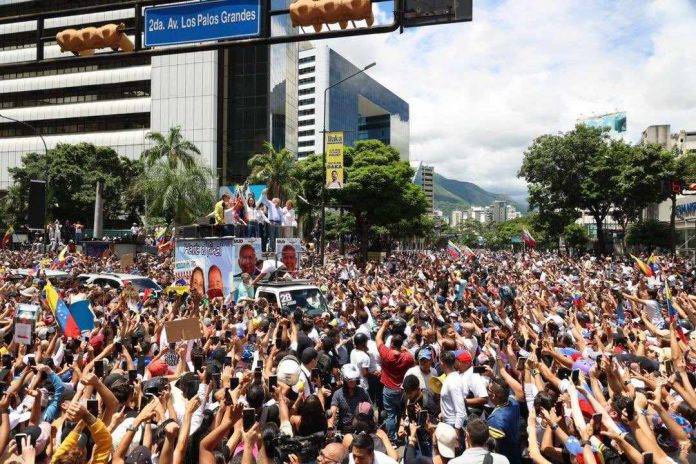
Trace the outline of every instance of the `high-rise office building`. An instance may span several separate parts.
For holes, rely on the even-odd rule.
[[[277,148],[285,147],[295,153],[297,148],[297,44],[280,44],[271,46],[241,47],[223,50],[151,57],[129,57],[121,53],[93,64],[37,63],[31,67],[16,71],[6,68],[0,72],[0,113],[30,124],[43,135],[49,149],[60,143],[86,142],[114,148],[120,155],[136,158],[149,144],[144,137],[149,131],[166,132],[173,126],[181,126],[183,135],[201,150],[200,161],[215,172],[215,182],[221,185],[243,181],[249,173],[247,161],[268,139]],[[28,152],[44,152],[43,144],[30,127],[0,118],[0,190],[6,190],[12,182],[7,169],[21,164],[21,157]],[[36,21],[0,25],[0,64],[35,60]],[[44,36],[51,36],[68,27],[76,28],[122,22],[129,28],[134,25],[133,8],[45,19]],[[0,18],[41,11],[103,4],[98,0],[5,0],[0,3]],[[273,34],[289,27],[286,18],[274,17],[271,23]],[[44,54],[47,59],[62,56],[57,45],[47,42]],[[273,0],[273,9],[286,7],[289,0]]]
[[[501,200],[496,200],[490,207],[490,214],[492,222],[504,222],[508,220],[508,202]]]
[[[413,183],[420,186],[425,193],[428,200],[428,212],[433,215],[434,209],[434,194],[435,190],[434,167],[426,165],[421,162],[413,163],[415,172],[413,179]]]
[[[398,149],[402,159],[409,160],[410,127],[409,122],[409,104],[367,74],[360,74],[330,89],[328,93],[326,124],[326,131],[345,131],[345,145],[353,145],[356,140],[377,139]],[[299,52],[298,91],[298,157],[322,152],[322,135],[324,120],[324,96],[326,88],[360,70],[360,68],[326,45],[313,47],[307,42]]]

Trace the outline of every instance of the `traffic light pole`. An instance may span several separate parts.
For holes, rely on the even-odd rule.
[[[323,111],[322,150],[322,188],[321,195],[322,199],[321,212],[321,225],[320,248],[320,261],[322,265],[325,263],[325,222],[326,200],[326,147],[327,125],[327,102],[330,89],[358,75],[363,73],[368,69],[376,65],[375,61],[352,74],[327,87],[324,91]]]

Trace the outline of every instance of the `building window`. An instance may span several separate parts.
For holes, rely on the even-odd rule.
[[[310,109],[301,110],[298,112],[298,116],[301,116],[312,115],[315,113],[315,109],[314,108],[310,108]]]
[[[43,135],[52,135],[97,132],[138,129],[147,129],[150,125],[150,113],[134,113],[132,114],[108,115],[101,116],[59,119],[32,121],[28,122]],[[0,137],[12,137],[35,136],[33,128],[14,122],[0,124]]]
[[[315,71],[315,67],[305,67],[307,68],[302,68],[299,70],[299,74],[302,75],[312,73]]]
[[[298,147],[307,147],[314,146],[314,141],[312,140],[308,140],[310,141],[302,141],[298,142]]]
[[[315,62],[315,56],[307,56],[309,57],[304,57],[299,59],[298,63],[301,64]]]
[[[150,64],[150,57],[146,56],[139,56],[126,59],[115,57],[113,61],[103,62],[85,66],[81,66],[54,68],[48,68],[45,64],[37,65],[37,69],[20,72],[14,72],[10,69],[0,70],[0,80],[5,80],[26,78],[68,74],[81,73],[100,70],[113,69]]]
[[[316,103],[314,98],[308,98],[310,99],[299,100],[299,104],[300,106],[304,105],[308,105]]]
[[[314,87],[311,88],[301,89],[298,91],[298,95],[300,96],[312,94],[314,93],[315,89]]]
[[[307,78],[299,79],[298,84],[300,85],[312,83],[316,82],[314,77],[309,77]]]
[[[14,108],[44,106],[71,103],[78,103],[109,100],[150,97],[150,80],[110,85],[95,85],[66,88],[56,88],[22,92],[8,93],[0,95],[0,108]]]
[[[315,135],[315,131],[313,130],[304,130],[306,131],[302,131],[298,132],[298,136],[302,137],[305,136],[310,136]]]
[[[314,125],[315,121],[314,119],[309,119],[305,120],[302,120],[298,121],[298,126],[305,126]]]

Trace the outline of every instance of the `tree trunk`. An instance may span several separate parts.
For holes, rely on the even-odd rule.
[[[670,223],[670,250],[673,255],[676,253],[676,229],[675,225],[676,213],[676,195],[672,194],[670,198],[671,200]]]
[[[360,213],[354,213],[356,220],[356,227],[358,232],[360,249],[360,260],[359,265],[362,269],[366,265],[368,253],[369,231],[370,227],[369,226]]]
[[[606,250],[605,245],[605,237],[603,225],[603,218],[599,216],[594,216],[597,232],[597,247],[596,252],[599,257],[604,254]]]

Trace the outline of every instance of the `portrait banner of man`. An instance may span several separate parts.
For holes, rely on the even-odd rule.
[[[234,290],[234,272],[237,255],[233,238],[210,238],[208,239],[178,239],[175,244],[175,254],[174,273],[177,280],[184,281],[189,287],[190,292],[195,293],[200,297],[206,296],[210,298],[225,297]]]
[[[284,264],[287,271],[294,276],[300,269],[300,265],[302,249],[301,239],[297,238],[276,238],[276,259]]]
[[[260,262],[262,258],[261,238],[235,238],[234,242],[236,254],[233,266],[233,270],[234,278],[238,281],[243,273],[246,273],[253,277],[258,274]]]

